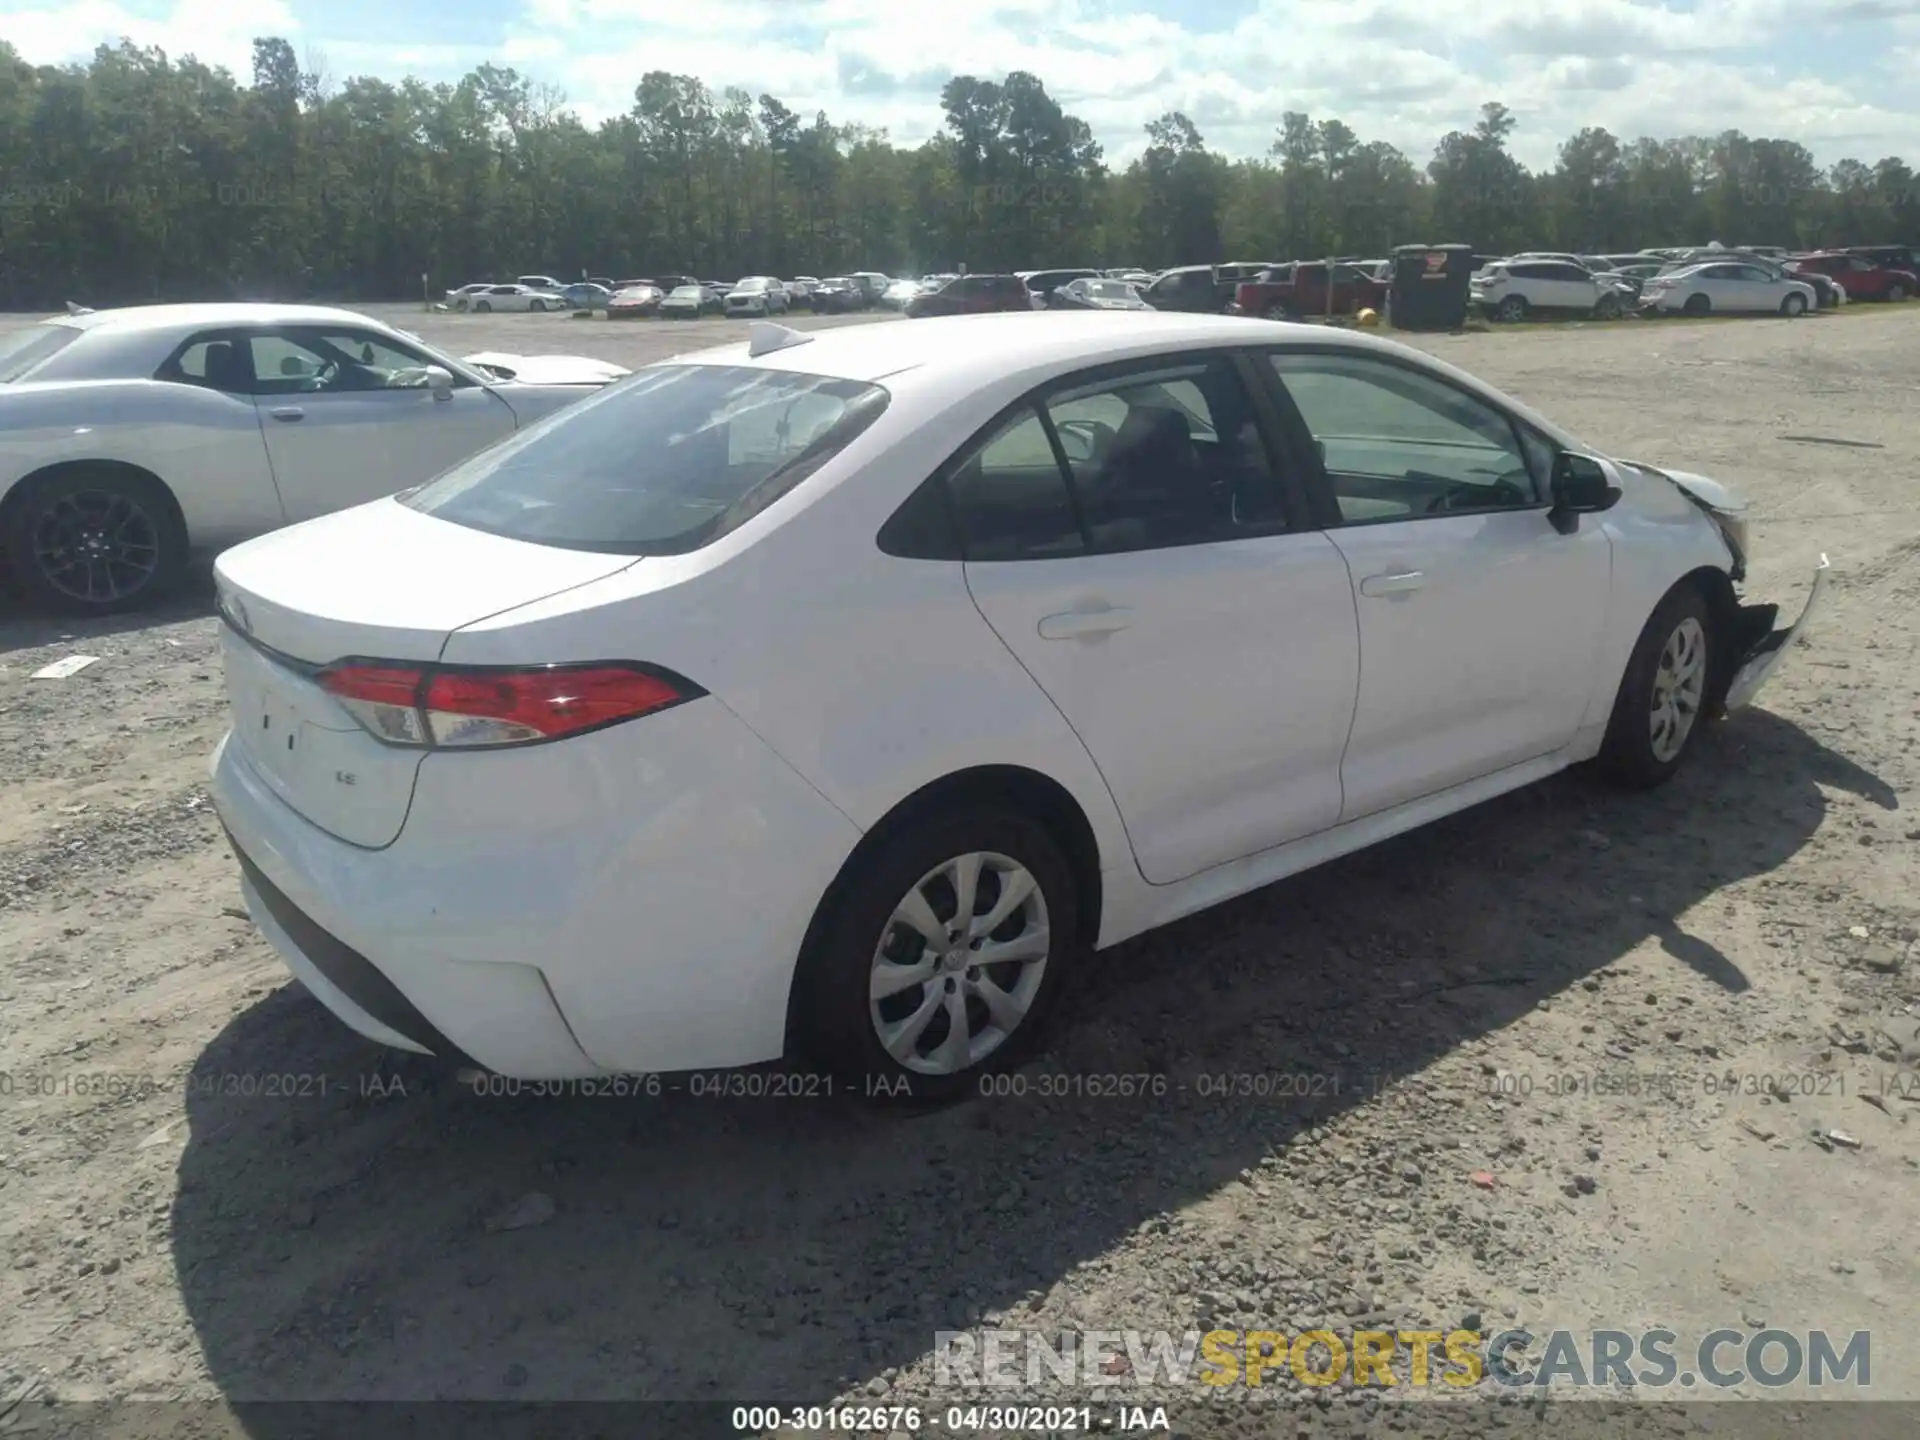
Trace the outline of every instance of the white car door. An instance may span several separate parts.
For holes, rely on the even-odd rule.
[[[1550,303],[1557,308],[1582,311],[1592,309],[1598,297],[1598,288],[1591,275],[1580,266],[1562,261],[1553,261],[1540,266],[1550,277],[1547,282],[1554,297]]]
[[[1044,408],[1022,408],[946,474],[965,538],[967,583],[982,614],[1080,735],[1111,791],[1145,879],[1165,884],[1333,825],[1341,809],[1339,763],[1351,719],[1359,660],[1357,627],[1347,570],[1334,543],[1304,520],[1304,491],[1289,505],[1238,365],[1218,354],[1158,358],[1067,380],[1043,396]],[[1048,437],[1052,428],[1068,461],[1064,470]]]
[[[1723,263],[1711,265],[1699,272],[1695,288],[1709,298],[1713,311],[1739,312],[1751,305],[1751,298],[1738,276],[1739,266]]]
[[[1304,348],[1272,352],[1269,361],[1322,458],[1331,536],[1348,563],[1359,617],[1362,667],[1354,721],[1342,764],[1343,821],[1371,814],[1560,749],[1574,739],[1590,694],[1610,591],[1611,541],[1590,517],[1564,536],[1549,522],[1547,492],[1553,446],[1494,406],[1415,365],[1377,356]]]
[[[254,394],[275,479],[290,523],[335,511],[418,485],[516,429],[513,411],[489,390],[457,375],[450,396],[439,401],[427,386],[421,369],[431,361],[383,336],[343,326],[278,326],[251,336]]]
[[[1777,311],[1787,292],[1787,282],[1755,266],[1740,265],[1735,267],[1737,279],[1732,284],[1737,285],[1741,298],[1741,308],[1746,311],[1770,313]]]

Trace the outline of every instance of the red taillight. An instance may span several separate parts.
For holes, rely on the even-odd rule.
[[[577,734],[662,710],[705,693],[690,683],[654,669],[623,663],[492,669],[415,668],[372,661],[350,661],[324,671],[318,681],[375,737],[392,744],[456,748],[524,744]]]
[[[424,672],[417,668],[371,665],[351,665],[325,671],[321,678],[322,687],[340,699],[409,707],[417,703]]]

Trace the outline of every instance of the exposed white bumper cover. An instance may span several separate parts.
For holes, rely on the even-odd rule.
[[[1725,707],[1729,712],[1750,703],[1776,671],[1790,649],[1804,637],[1806,627],[1821,597],[1829,571],[1829,559],[1823,554],[1816,569],[1810,593],[1799,617],[1792,625],[1774,630],[1749,652],[1737,668],[1725,698]]]
[[[758,1063],[781,1054],[797,942],[859,831],[718,701],[710,699],[556,744],[492,754],[431,753],[421,763],[405,826],[393,844],[378,850],[345,843],[307,822],[273,793],[237,745],[223,740],[212,764],[213,801],[241,859],[248,908],[293,972],[347,1025],[381,1042],[462,1058],[517,1079],[553,1079]]]

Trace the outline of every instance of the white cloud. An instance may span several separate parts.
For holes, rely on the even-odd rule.
[[[208,65],[224,66],[243,79],[251,77],[253,38],[275,35],[297,42],[303,37],[299,23],[284,0],[259,0],[242,8],[216,0],[179,0],[162,16],[134,12],[111,0],[82,0],[74,5],[7,11],[4,35],[31,64],[56,64],[87,58],[98,44],[116,44],[123,36],[139,45],[162,48],[173,59],[191,54]]]
[[[1422,164],[1444,132],[1473,125],[1481,102],[1498,99],[1519,117],[1513,149],[1529,166],[1551,165],[1559,142],[1585,125],[1603,125],[1626,137],[1742,130],[1801,139],[1822,159],[1900,153],[1920,162],[1920,97],[1909,84],[1920,23],[1913,0],[1681,0],[1480,0],[1472,6],[1435,9],[1428,0],[1259,0],[1241,22],[1204,33],[1134,8],[1135,0],[979,0],[930,12],[893,0],[741,0],[722,9],[674,0],[527,0],[513,24],[484,31],[450,13],[425,14],[384,42],[330,35],[319,0],[268,0],[237,15],[214,0],[181,0],[161,19],[126,10],[139,0],[83,0],[66,8],[10,12],[6,33],[35,62],[82,58],[95,43],[121,34],[248,72],[252,36],[280,33],[325,55],[336,81],[358,72],[448,80],[488,58],[560,87],[589,124],[627,110],[640,76],[656,68],[699,76],[716,93],[731,86],[776,96],[807,120],[816,112],[887,129],[897,143],[915,144],[941,128],[938,86],[955,72],[997,77],[1017,68],[1038,74],[1067,108],[1088,121],[1113,163],[1125,163],[1144,146],[1143,126],[1168,109],[1184,109],[1217,151],[1264,154],[1285,109],[1342,118],[1364,138],[1389,140]]]

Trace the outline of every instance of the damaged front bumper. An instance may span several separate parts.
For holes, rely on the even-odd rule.
[[[1821,598],[1829,571],[1829,559],[1823,553],[1816,568],[1810,593],[1798,618],[1790,626],[1771,629],[1748,647],[1735,668],[1722,705],[1723,713],[1738,709],[1750,703],[1779,667],[1788,652],[1804,635],[1806,627]],[[1744,613],[1758,617],[1770,628],[1778,607],[1760,607],[1743,607]]]

